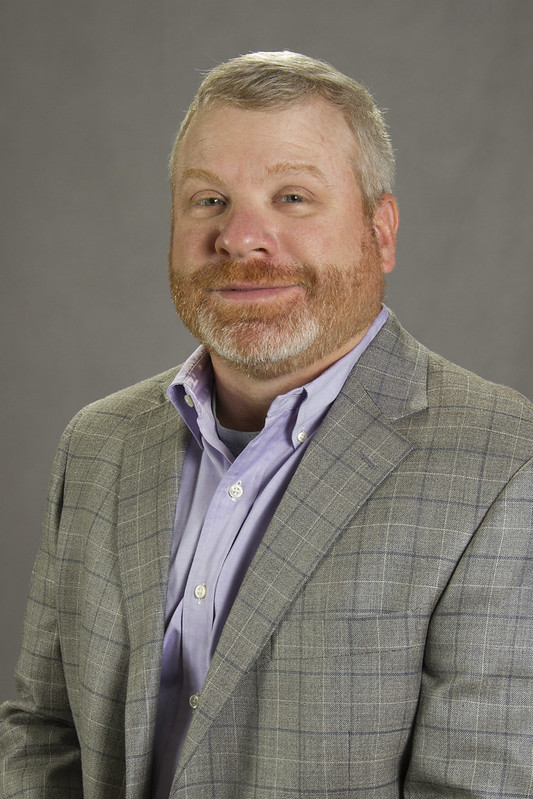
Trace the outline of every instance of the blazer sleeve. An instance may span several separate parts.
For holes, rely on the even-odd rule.
[[[80,752],[66,688],[59,642],[56,597],[59,565],[56,552],[57,532],[62,509],[64,474],[71,432],[75,424],[75,419],[62,436],[52,471],[48,501],[41,544],[33,571],[24,627],[22,647],[15,677],[19,699],[6,703],[0,709],[0,795],[5,799],[24,796],[28,799],[72,799],[83,794],[81,777]]]
[[[442,797],[511,797],[519,799],[533,796],[533,469],[530,461],[512,479],[489,510],[458,564],[436,608],[428,631],[421,697],[413,741],[411,761],[404,788],[406,799]]]

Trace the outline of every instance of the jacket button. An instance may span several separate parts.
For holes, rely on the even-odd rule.
[[[199,703],[199,696],[198,694],[194,694],[190,696],[189,701],[190,706],[192,709],[196,709]]]

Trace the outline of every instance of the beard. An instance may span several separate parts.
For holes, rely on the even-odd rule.
[[[187,328],[206,348],[246,375],[259,379],[281,377],[318,362],[353,339],[353,347],[366,331],[379,311],[383,297],[385,284],[379,247],[374,231],[369,227],[362,241],[359,260],[348,267],[328,264],[317,267],[306,264],[291,265],[259,259],[245,263],[222,259],[186,277],[180,274],[179,265],[170,267],[171,295],[178,314]],[[304,289],[294,298],[252,303],[236,308],[216,295],[213,291],[242,282],[265,287],[298,285]]]

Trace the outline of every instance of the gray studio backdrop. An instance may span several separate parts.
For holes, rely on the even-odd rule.
[[[323,58],[365,83],[387,113],[398,161],[397,191],[401,215],[398,265],[389,282],[388,302],[408,328],[427,345],[472,370],[533,396],[531,303],[533,284],[533,170],[531,157],[533,50],[533,4],[526,0],[228,0],[89,0],[2,0],[0,15],[2,43],[2,292],[3,354],[2,457],[1,657],[0,700],[10,696],[28,580],[38,540],[50,464],[60,432],[81,405],[179,362],[194,345],[175,317],[166,286],[168,207],[166,161],[174,132],[200,80],[200,72],[225,59],[250,50],[290,48]]]

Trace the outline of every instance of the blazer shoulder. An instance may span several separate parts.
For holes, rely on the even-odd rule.
[[[533,456],[533,402],[512,388],[489,381],[463,368],[432,352],[428,353],[428,405],[430,410],[437,411],[442,420],[446,417],[449,425],[457,425],[464,428],[490,431],[494,435],[508,438],[509,444],[521,451],[526,460]]]
[[[507,386],[492,382],[460,366],[433,352],[428,351],[428,389],[432,394],[433,398],[439,403],[447,398],[452,399],[459,396],[472,401],[472,410],[480,412],[503,412],[504,416],[517,414],[533,422],[533,402],[517,391]]]
[[[391,312],[387,322],[354,370],[355,378],[361,380],[376,403],[416,447],[433,447],[442,455],[447,451],[453,458],[464,457],[473,449],[505,458],[519,467],[533,456],[533,402],[509,387],[491,382],[455,364],[421,344],[406,331]]]
[[[179,365],[166,371],[130,386],[89,404],[81,409],[72,420],[68,429],[80,432],[97,429],[102,433],[109,432],[125,423],[126,424],[147,413],[154,411],[170,402],[167,396],[167,389],[178,371]]]

